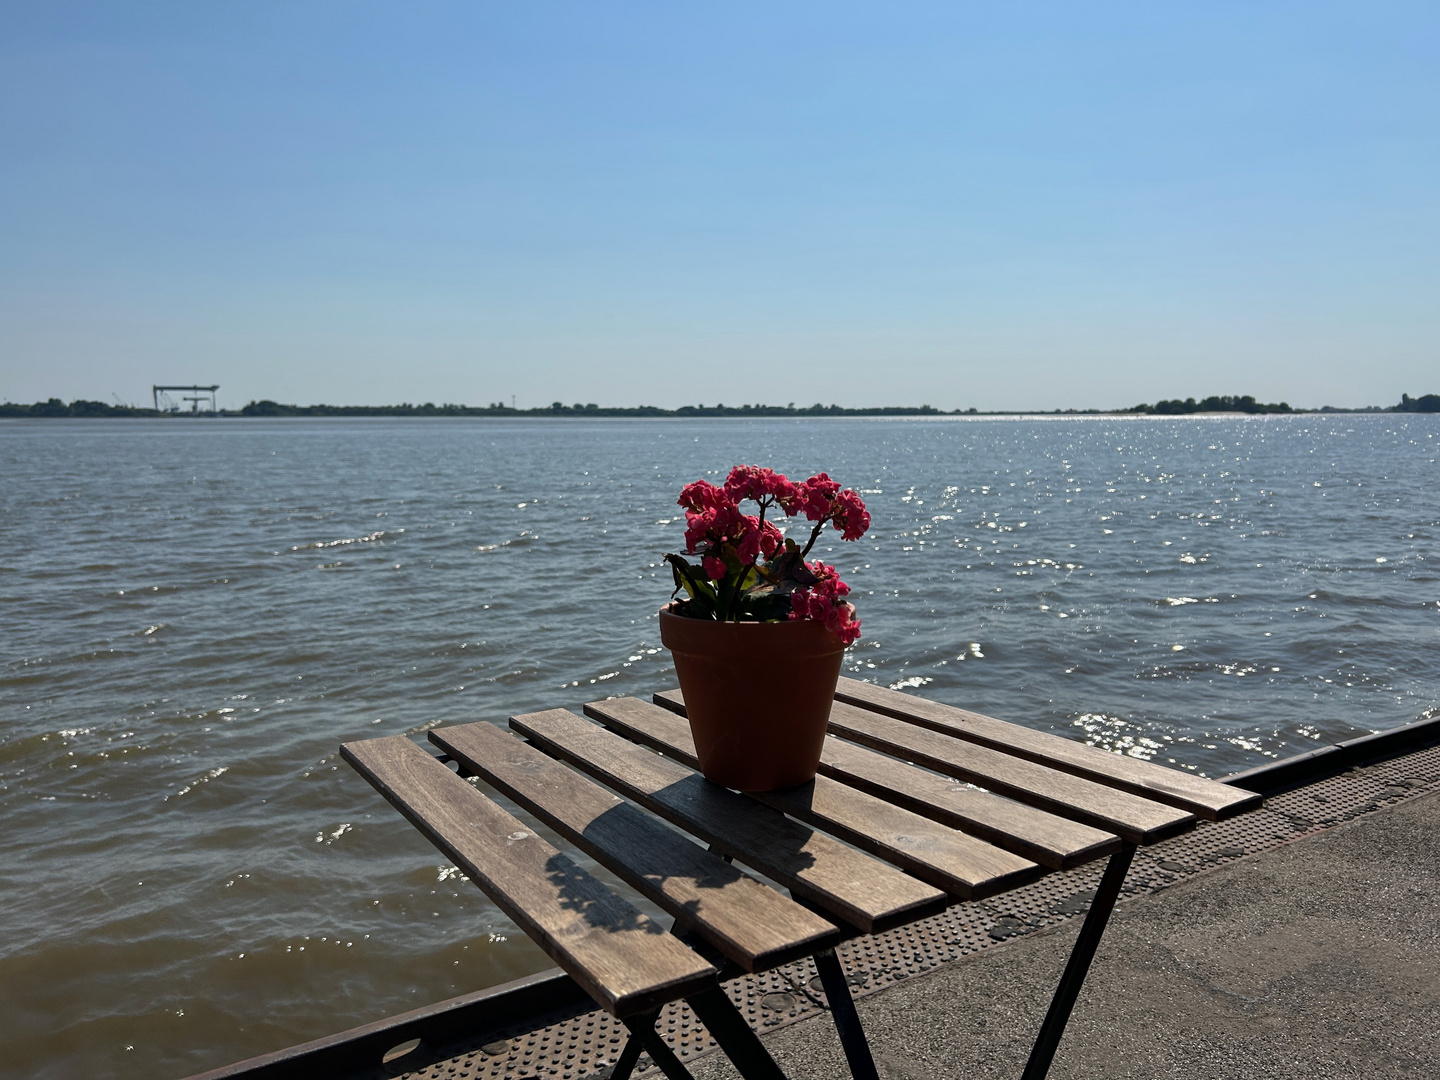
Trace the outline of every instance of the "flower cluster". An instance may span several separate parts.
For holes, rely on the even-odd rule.
[[[856,615],[854,605],[843,599],[850,591],[848,585],[839,578],[835,568],[817,560],[806,565],[814,579],[813,583],[806,587],[797,588],[791,595],[790,620],[808,619],[822,622],[848,646],[860,636],[860,621]]]
[[[722,489],[702,480],[686,486],[678,502],[687,509],[686,550],[688,554],[702,553],[705,572],[713,580],[722,580],[728,569],[721,554],[728,544],[742,563],[754,564],[760,556],[771,557],[783,541],[783,535],[777,527],[760,516],[741,514],[737,500]]]
[[[683,589],[689,597],[678,606],[681,613],[694,617],[734,621],[813,620],[822,622],[848,645],[860,635],[854,606],[844,599],[849,590],[831,565],[804,560],[827,525],[839,531],[843,540],[854,541],[867,531],[871,519],[859,495],[821,472],[798,484],[766,467],[743,465],[733,468],[722,487],[701,479],[683,487],[677,502],[686,512],[685,554],[701,557],[698,568],[679,555],[666,555],[675,575],[677,592]],[[801,515],[813,525],[803,549],[765,517],[773,509],[788,518]],[[759,513],[742,513],[741,502],[754,502]]]

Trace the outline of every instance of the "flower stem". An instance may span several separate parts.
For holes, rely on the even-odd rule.
[[[800,554],[802,562],[812,548],[826,524],[831,520],[829,515],[816,523],[813,529],[810,538]]]

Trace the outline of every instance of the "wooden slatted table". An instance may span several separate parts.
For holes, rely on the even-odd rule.
[[[680,691],[590,703],[582,717],[561,708],[510,718],[514,735],[486,721],[431,730],[439,757],[401,736],[344,744],[341,753],[604,1008],[621,1019],[633,1033],[611,1075],[624,1080],[644,1050],[674,1080],[690,1075],[654,1028],[660,1006],[684,998],[747,1080],[783,1080],[783,1074],[721,988],[723,979],[813,957],[855,1080],[878,1078],[835,946],[843,938],[880,931],[936,913],[948,904],[997,895],[1046,873],[1109,858],[1101,882],[1025,1070],[1025,1080],[1044,1078],[1137,847],[1260,806],[1260,795],[873,684],[841,679],[819,772],[814,782],[784,791],[746,795],[721,788],[701,778]],[[660,926],[465,780],[478,776],[670,915],[674,926]],[[743,870],[743,865],[784,888],[784,893]]]

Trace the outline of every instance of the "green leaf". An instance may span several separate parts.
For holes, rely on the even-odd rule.
[[[746,606],[746,614],[755,621],[779,621],[787,619],[790,613],[791,605],[789,596],[772,591],[751,595]]]
[[[700,569],[691,564],[681,556],[674,554],[666,554],[665,561],[671,565],[677,591],[683,588],[690,597],[689,606],[691,614],[714,617],[716,613],[716,593]]]

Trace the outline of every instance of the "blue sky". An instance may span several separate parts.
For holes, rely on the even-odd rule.
[[[565,402],[930,404],[944,408],[1110,407],[1167,397],[1242,392],[1299,405],[1380,403],[1440,390],[1440,7],[1433,4],[467,4],[263,3],[31,4],[6,4],[0,54],[0,397],[147,400],[151,382],[220,382],[222,406],[264,397],[303,402]]]

